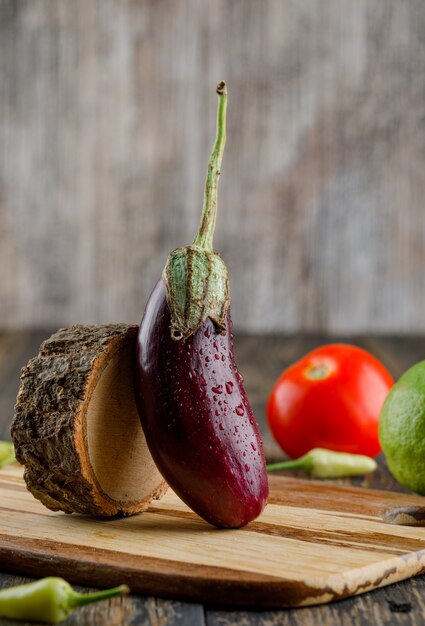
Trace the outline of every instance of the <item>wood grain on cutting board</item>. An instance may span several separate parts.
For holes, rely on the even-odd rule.
[[[187,508],[171,490],[161,501],[153,503],[146,513],[128,518],[100,521],[85,517],[52,512],[46,509],[26,491],[20,466],[14,465],[0,471],[0,564],[9,570],[37,575],[62,575],[71,581],[99,586],[126,583],[136,592],[226,605],[265,606],[297,606],[323,603],[356,594],[412,576],[425,570],[425,529],[388,525],[380,520],[379,513],[383,508],[400,503],[422,504],[422,498],[388,492],[339,487],[327,483],[272,476],[270,501],[265,511],[257,520],[240,530],[219,530],[210,526]]]

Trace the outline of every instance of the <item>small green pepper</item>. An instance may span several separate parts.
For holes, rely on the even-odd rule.
[[[298,459],[271,464],[267,465],[267,471],[273,471],[291,469],[302,469],[313,477],[322,478],[334,478],[348,476],[362,475],[374,471],[377,466],[375,460],[367,456],[355,454],[342,453],[320,448],[315,448]]]
[[[88,594],[81,594],[75,591],[67,581],[58,577],[47,577],[31,583],[12,587],[0,590],[0,616],[21,620],[27,620],[55,624],[67,618],[76,608],[108,598],[128,593],[129,589],[125,584],[114,588]]]
[[[6,441],[0,441],[0,467],[7,465],[15,461],[15,456],[13,443]]]

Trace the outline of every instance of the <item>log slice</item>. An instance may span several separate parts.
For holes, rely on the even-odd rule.
[[[133,390],[133,358],[138,327],[124,324],[77,325],[59,330],[42,344],[39,354],[23,368],[12,428],[12,434],[17,460],[25,466],[24,478],[31,493],[51,510],[87,514],[98,517],[135,514],[146,509],[153,498],[160,498],[168,488],[155,465],[148,449],[138,415]]]

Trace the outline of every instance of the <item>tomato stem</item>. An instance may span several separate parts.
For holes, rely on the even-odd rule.
[[[327,378],[331,373],[331,369],[328,363],[324,362],[320,362],[310,366],[304,370],[304,374],[307,379],[314,380],[321,380]]]

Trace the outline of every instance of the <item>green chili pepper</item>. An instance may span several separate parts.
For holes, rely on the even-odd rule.
[[[6,441],[0,441],[0,467],[10,464],[16,460],[15,456],[13,443]]]
[[[322,478],[334,478],[348,476],[362,475],[374,471],[377,466],[375,460],[367,456],[355,454],[342,453],[320,448],[315,448],[298,459],[271,464],[267,465],[267,470],[271,471],[291,469],[302,469],[313,477]]]
[[[81,594],[75,591],[67,581],[58,577],[48,577],[31,583],[12,587],[0,590],[0,616],[23,620],[27,620],[55,624],[67,618],[76,608],[108,598],[128,593],[129,589],[125,584],[114,588],[88,594]]]

